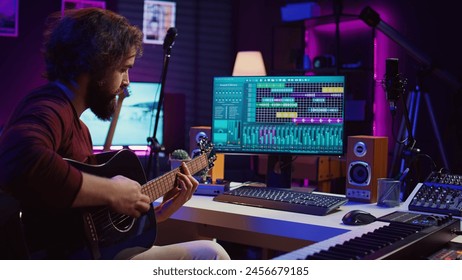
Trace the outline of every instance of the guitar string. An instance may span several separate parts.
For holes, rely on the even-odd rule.
[[[112,215],[108,208],[103,207],[98,210],[92,213],[90,213],[95,224],[99,225],[99,230],[100,234],[105,234],[108,230],[112,229],[114,224],[120,225],[124,223],[128,220],[132,220],[133,218],[127,215],[117,213],[113,212],[114,215]],[[177,172],[173,172],[167,173],[145,184],[143,189],[149,197],[153,200],[160,197],[172,185],[176,179],[176,175],[179,171],[179,168]],[[188,162],[187,165],[193,175],[203,168],[207,162],[205,154],[197,158],[197,160]],[[158,189],[153,188],[156,182],[164,183],[164,187],[166,190],[162,189],[156,188]],[[113,223],[107,222],[108,220],[105,215],[110,215],[112,222]],[[105,221],[106,223],[102,223],[101,220]]]
[[[126,230],[127,226],[127,225],[131,225],[134,218],[127,215],[117,213],[108,211],[106,213],[96,220],[102,220],[100,219],[104,218],[103,222],[95,223],[95,224],[99,225],[97,227],[100,237],[102,235],[104,236],[108,231],[112,231],[113,228]],[[127,219],[130,222],[126,223]],[[121,225],[126,224],[125,227]],[[108,216],[106,217],[103,216]]]
[[[120,224],[121,225],[125,224],[127,220],[132,220],[133,218],[127,215],[116,213],[115,212],[111,213],[108,209],[100,209],[99,211],[95,212],[92,216],[94,223],[99,225],[98,227],[100,235],[104,235],[107,231],[112,229],[114,226],[119,229],[121,228]],[[157,178],[156,182],[163,183],[168,185],[169,182],[173,183],[175,178],[176,174],[171,173],[165,174],[165,176],[161,176]],[[149,192],[147,195],[154,198],[153,192],[157,195],[160,193],[155,192],[155,189],[151,188],[147,188],[144,190]],[[110,214],[111,220],[109,220],[105,217]],[[125,226],[122,227],[125,229]]]
[[[148,182],[142,190],[149,193],[146,193],[151,199],[160,193],[155,192],[155,189],[151,188],[153,187],[148,187],[153,184],[149,182]],[[92,214],[97,217],[99,216],[103,218],[105,218],[106,212],[109,211],[107,207],[100,207],[102,208],[98,208],[98,210],[94,211]],[[155,181],[162,181],[166,179],[165,177],[171,176],[173,174],[164,174],[156,179]]]
[[[149,182],[144,186],[143,190],[153,201],[158,198],[162,196],[165,192],[173,188],[173,184],[175,183],[176,177],[179,172],[179,168],[172,171],[174,172],[167,173],[161,176],[157,180]],[[206,161],[205,155],[197,158],[197,160],[194,160],[187,163],[188,169],[190,169],[191,173],[194,174],[201,170],[200,166],[204,166],[207,161]],[[156,187],[155,183],[158,181],[165,184],[159,188],[154,188]],[[203,163],[199,163],[200,160]]]
[[[92,215],[95,223],[99,224],[100,226],[99,228],[103,231],[110,229],[115,225],[116,227],[120,228],[120,225],[124,224],[127,220],[131,220],[133,218],[126,215],[115,213],[111,214],[106,212],[110,211],[106,209],[101,209]],[[171,185],[175,179],[176,175],[171,173],[166,176],[160,177],[160,183],[164,182],[164,185]],[[108,222],[105,226],[101,221],[107,221],[105,215],[109,215],[112,219],[112,223]],[[150,192],[151,196],[153,192],[155,192],[153,188],[146,189]],[[197,164],[196,166],[192,166],[191,170],[197,170]]]
[[[133,219],[130,216],[117,213],[108,213],[109,209],[101,209],[92,215],[94,222],[99,225],[100,234],[103,234],[107,230],[112,229],[113,226],[116,226],[118,228],[129,219]],[[166,176],[162,176],[158,178],[157,182],[173,182],[174,174],[166,174]],[[153,188],[145,188],[150,193],[146,194],[152,198],[154,192],[157,196],[157,194]],[[107,214],[111,216],[112,223],[106,219]]]

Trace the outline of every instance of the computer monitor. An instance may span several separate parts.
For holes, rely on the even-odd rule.
[[[293,155],[344,155],[344,96],[345,80],[344,76],[233,76],[231,77],[215,77],[213,87],[212,142],[217,152],[235,154],[268,154],[267,185],[276,187],[291,187],[291,164]]]
[[[158,98],[160,91],[160,83],[150,82],[130,82],[128,89],[128,95],[122,100],[122,104],[113,137],[111,146],[115,149],[126,147],[136,150],[141,150],[146,149],[149,144],[147,138],[153,136],[154,124],[157,110]],[[110,121],[103,121],[97,118],[89,108],[81,116],[81,120],[87,125],[91,133],[94,147],[95,150],[101,150],[105,143],[109,131]],[[156,138],[160,144],[163,140],[163,110],[161,110],[156,136]]]

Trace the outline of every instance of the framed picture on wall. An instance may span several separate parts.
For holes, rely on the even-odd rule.
[[[18,35],[18,14],[19,0],[2,0],[0,3],[0,36],[4,36],[17,37]]]
[[[62,4],[61,11],[64,12],[64,10],[71,9],[79,9],[89,7],[95,7],[105,9],[106,5],[105,1],[97,1],[77,0],[62,0]]]
[[[143,32],[144,36],[143,41],[148,44],[157,44],[161,45],[167,32],[170,27],[174,27],[175,23],[176,2],[144,0],[143,27]]]

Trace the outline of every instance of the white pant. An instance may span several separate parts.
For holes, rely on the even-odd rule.
[[[207,240],[198,240],[162,246],[154,246],[147,250],[131,257],[131,259],[138,260],[229,260],[230,258],[228,254],[221,245],[213,241]]]

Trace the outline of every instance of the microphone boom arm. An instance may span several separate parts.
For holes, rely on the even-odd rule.
[[[461,90],[462,86],[460,82],[452,75],[448,72],[439,68],[435,67],[435,66],[429,56],[423,53],[410,43],[407,39],[391,26],[382,20],[377,12],[371,8],[367,6],[360,12],[359,18],[361,19],[368,25],[379,30],[402,47],[409,53],[409,55],[419,63],[422,64],[425,69],[429,69],[434,75],[443,80],[449,85],[456,90]]]

